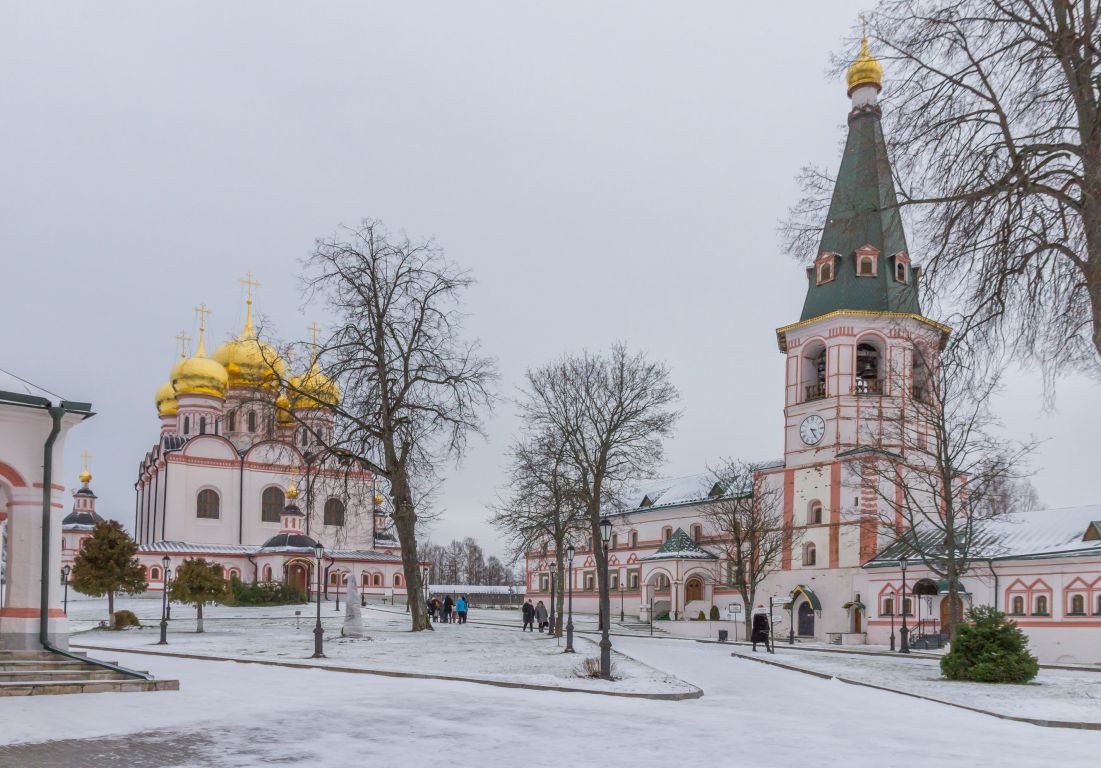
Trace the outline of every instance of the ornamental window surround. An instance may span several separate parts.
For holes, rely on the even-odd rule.
[[[220,515],[220,500],[216,491],[208,488],[200,491],[197,496],[196,501],[196,517],[204,519],[219,519]]]
[[[883,598],[880,614],[882,616],[894,616],[894,607],[895,601],[893,596]]]
[[[1085,595],[1081,594],[1075,594],[1071,596],[1069,614],[1076,615],[1086,615],[1086,604]]]
[[[1016,595],[1012,597],[1010,615],[1024,615],[1024,596],[1020,595]]]
[[[822,504],[816,500],[809,503],[807,522],[808,525],[816,525],[822,523],[823,515],[822,516],[823,509]]]
[[[816,546],[812,543],[806,543],[803,548],[802,564],[805,566],[814,566],[816,563]]]
[[[261,518],[262,522],[269,522],[276,523],[280,522],[282,512],[286,505],[285,496],[281,488],[275,487],[269,487],[263,491],[261,502]]]
[[[816,285],[822,285],[831,282],[836,278],[837,268],[837,260],[838,254],[827,252],[823,252],[818,256],[814,267],[816,279]]]
[[[1037,595],[1035,599],[1035,607],[1032,615],[1045,616],[1049,615],[1048,604],[1048,600],[1046,595]]]

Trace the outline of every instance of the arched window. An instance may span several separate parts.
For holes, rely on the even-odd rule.
[[[161,571],[159,567],[153,566],[149,572],[149,580],[153,581],[157,581],[161,579]]]
[[[913,615],[912,602],[912,598],[907,597],[902,600],[903,612],[904,616],[909,616]]]
[[[1011,609],[1011,613],[1015,615],[1024,615],[1024,597],[1019,595],[1012,598]]]
[[[369,586],[369,573],[363,572],[360,580],[363,587]]]
[[[228,417],[228,431],[232,432],[236,430],[236,416],[235,412],[231,412]]]
[[[673,531],[671,527],[667,526],[662,529],[662,541],[667,542],[671,539]]]
[[[907,283],[907,268],[905,264],[899,261],[896,265],[896,281],[902,283]]]
[[[691,528],[691,536],[694,542],[699,543],[701,542],[703,534],[702,531],[702,525],[694,524]]]
[[[220,516],[220,500],[216,491],[209,489],[202,489],[197,496],[197,517],[207,519],[218,519]]]
[[[286,503],[284,493],[279,487],[269,487],[262,492],[262,522],[279,522]]]
[[[247,415],[247,427],[249,432],[255,432],[256,428],[256,415],[254,411],[249,411]]]
[[[1095,615],[1101,616],[1101,594],[1099,594],[1097,598],[1097,604],[1095,610]]]
[[[638,531],[632,530],[629,535],[629,546],[632,548],[636,548],[638,545]]]
[[[879,371],[880,353],[876,347],[867,343],[862,343],[857,346],[856,363],[856,375],[855,388],[857,394],[881,394]]]
[[[403,583],[402,573],[395,573],[393,580],[394,587],[401,587]]]
[[[183,431],[185,435],[190,434],[190,417],[185,415],[183,421]]]
[[[230,568],[227,574],[227,579],[231,580],[235,579],[240,580],[240,573],[239,569],[235,568]]]
[[[822,524],[822,504],[817,501],[812,501],[809,506],[807,520],[809,525]]]
[[[826,347],[818,342],[811,345],[809,350],[804,359],[804,370],[803,374],[805,389],[806,401],[812,401],[826,397],[827,392],[826,375]]]
[[[1034,615],[1039,615],[1044,616],[1048,615],[1048,603],[1046,595],[1038,595],[1035,600],[1035,606]]]
[[[881,611],[881,615],[885,615],[889,616],[894,614],[894,597],[887,597],[883,599],[883,606]]]
[[[308,441],[308,432],[306,428],[301,428],[299,431],[299,444],[302,446],[306,446]]]
[[[206,416],[200,416],[199,421],[199,434],[206,434]]]
[[[340,574],[336,572],[331,572],[329,575],[329,584],[332,586],[336,586],[341,583],[340,580]]]
[[[264,582],[268,582],[272,581],[272,569],[270,565],[265,565],[262,571],[262,579]]]
[[[382,576],[379,572],[372,575],[372,582],[373,586],[382,586]]]
[[[870,255],[863,255],[859,257],[858,264],[858,276],[875,276],[875,258]]]
[[[345,523],[345,506],[339,499],[331,498],[326,501],[324,508],[324,524],[332,526],[343,526]]]
[[[833,266],[832,261],[825,261],[819,266],[818,275],[818,284],[821,284],[829,282],[833,279]]]
[[[816,549],[814,543],[808,543],[804,545],[803,552],[803,566],[814,566],[816,563]]]
[[[619,548],[619,538],[617,533],[613,533],[611,539],[611,549],[615,550]]]
[[[1070,613],[1081,615],[1085,615],[1085,596],[1080,594],[1076,594],[1071,597],[1071,602]]]

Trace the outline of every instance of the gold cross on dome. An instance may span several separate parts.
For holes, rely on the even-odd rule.
[[[193,309],[197,314],[199,318],[199,329],[201,334],[205,329],[205,322],[206,316],[212,314],[212,311],[203,302]]]
[[[187,355],[187,344],[191,341],[191,337],[187,335],[185,331],[183,330],[174,338],[179,342],[180,348],[180,357],[184,359]]]
[[[252,302],[252,290],[262,286],[259,282],[254,280],[251,271],[249,271],[244,278],[239,278],[239,283],[247,287],[247,301]]]
[[[92,455],[86,450],[81,453],[82,465],[83,470],[87,471],[89,467],[89,461],[92,457]]]
[[[318,326],[316,322],[314,322],[306,328],[311,334],[311,346],[316,353],[318,334],[322,329]]]

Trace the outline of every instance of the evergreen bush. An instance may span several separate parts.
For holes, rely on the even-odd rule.
[[[1038,674],[1038,661],[1028,650],[1028,639],[1015,623],[1007,619],[1005,614],[986,606],[974,608],[967,612],[968,623],[960,624],[949,652],[940,660],[941,672],[950,680],[998,683],[1027,683]]]
[[[123,609],[113,613],[114,623],[113,629],[120,630],[130,627],[140,627],[141,625],[137,617],[132,611]]]
[[[718,621],[720,618],[720,613],[718,607],[713,604],[710,609],[710,621]]]
[[[306,596],[293,585],[285,583],[272,581],[268,582],[246,583],[234,576],[231,580],[231,604],[245,606],[299,604],[306,602]]]
[[[704,611],[700,610],[695,620],[702,621],[706,620],[706,616],[704,612]]]

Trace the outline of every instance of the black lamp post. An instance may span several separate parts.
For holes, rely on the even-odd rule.
[[[902,621],[902,626],[900,630],[900,647],[899,652],[909,654],[910,650],[908,640],[909,629],[907,625],[907,584],[906,580],[907,564],[907,560],[904,558],[900,560],[900,566],[902,578],[902,595],[901,599]]]
[[[556,586],[557,566],[556,562],[551,562],[549,566],[551,585],[551,605],[549,615],[549,631],[552,636],[555,632],[556,620]]]
[[[894,652],[896,650],[895,627],[895,618],[897,599],[897,597],[892,600],[892,606],[890,614],[890,619],[891,623],[890,626],[891,630],[890,639],[890,651]]]
[[[317,566],[316,609],[316,622],[314,630],[314,652],[312,658],[324,658],[323,647],[323,631],[321,623],[321,603],[322,581],[322,559],[324,552],[323,546],[319,543],[316,543],[314,549]]]
[[[601,522],[599,527],[604,559],[604,577],[602,585],[601,604],[601,619],[602,635],[600,643],[600,669],[601,677],[605,679],[611,679],[611,645],[609,633],[610,629],[610,608],[608,576],[608,558],[612,524],[609,519],[605,518]]]
[[[620,576],[618,583],[619,583],[619,589],[621,597],[621,613],[620,620],[622,624],[625,620],[624,587],[624,582]]]
[[[339,596],[340,583],[343,579],[342,575],[338,574],[337,577],[338,584],[334,585],[335,599],[335,609],[338,613],[340,609],[339,604]]]
[[[163,577],[162,592],[162,615],[160,625],[160,638],[158,644],[162,645],[167,644],[167,601],[168,585],[170,557],[166,555],[162,559],[162,573]]]
[[[571,543],[567,548],[568,582],[568,614],[566,628],[566,653],[574,653],[573,641],[572,601],[573,583],[572,570],[575,551],[575,546]]]
[[[62,577],[62,581],[64,588],[64,612],[67,617],[67,595],[69,579],[69,576],[71,572],[71,566],[67,564],[61,568]]]

